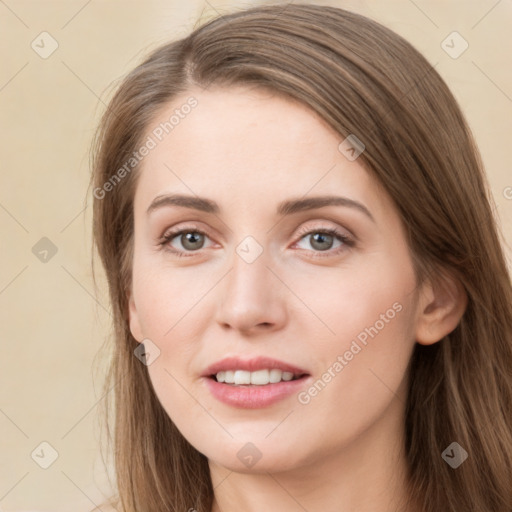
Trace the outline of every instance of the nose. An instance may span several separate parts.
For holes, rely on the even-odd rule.
[[[235,252],[232,261],[232,265],[227,274],[219,285],[218,294],[218,303],[216,319],[223,329],[237,331],[246,335],[252,335],[262,332],[269,332],[281,329],[287,321],[287,310],[285,305],[286,293],[286,288],[270,267],[265,250],[256,260],[250,263],[246,261]]]

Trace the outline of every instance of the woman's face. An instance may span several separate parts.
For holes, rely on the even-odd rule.
[[[371,438],[385,443],[400,434],[406,390],[406,370],[415,342],[415,326],[419,308],[411,258],[399,216],[390,199],[360,163],[355,150],[307,107],[257,90],[239,87],[188,92],[163,109],[146,132],[155,142],[143,160],[134,201],[135,226],[132,293],[130,299],[130,328],[137,341],[145,341],[149,356],[147,369],[159,400],[184,437],[213,463],[236,471],[276,471],[310,465],[345,452]],[[192,95],[198,103],[194,108],[181,108]],[[220,381],[236,379],[234,383],[216,382],[217,369]],[[174,126],[165,125],[174,113]],[[184,195],[179,204],[170,198]],[[355,135],[364,142],[364,133]]]

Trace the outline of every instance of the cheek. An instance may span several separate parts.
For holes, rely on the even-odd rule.
[[[302,327],[311,331],[316,319],[317,336],[316,347],[331,348],[337,352],[347,350],[354,339],[358,339],[364,347],[371,339],[381,340],[379,344],[374,343],[374,350],[383,354],[394,344],[399,345],[401,340],[409,339],[412,332],[411,326],[414,294],[416,279],[411,265],[407,258],[395,254],[384,258],[381,254],[378,258],[368,257],[363,261],[349,268],[331,269],[294,280],[296,295],[304,299],[310,311],[308,315],[297,315],[293,320],[304,323]],[[287,279],[292,280],[291,274]]]
[[[196,268],[180,269],[150,266],[134,268],[134,293],[137,299],[137,312],[143,335],[154,343],[159,348],[159,356],[148,368],[149,375],[158,398],[180,429],[181,411],[187,411],[187,424],[198,404],[188,392],[192,390],[191,382],[198,370],[197,357],[200,352],[205,325],[210,324],[213,313],[211,300],[208,293],[215,281],[211,276],[211,272],[201,277]],[[201,410],[197,410],[198,415],[201,416]]]
[[[205,274],[203,279],[193,267],[186,269],[180,269],[150,266],[144,267],[140,266],[138,269],[134,268],[134,281],[133,285],[137,306],[137,314],[145,337],[159,339],[171,339],[176,332],[190,324],[190,318],[200,310],[200,314],[203,314],[205,298],[212,286],[212,278]]]
[[[401,384],[414,346],[415,292],[416,280],[412,266],[406,254],[398,254],[389,250],[390,257],[382,257],[353,268],[329,274],[329,279],[318,279],[316,287],[306,287],[301,291],[308,299],[308,305],[322,323],[315,321],[321,335],[316,335],[314,348],[303,345],[318,362],[317,373],[322,375],[327,372],[337,377],[325,376],[331,389],[343,388],[342,400],[358,402],[363,399],[367,403],[375,397],[395,392]],[[303,324],[302,331],[311,333],[314,317],[309,315],[310,320]],[[329,408],[329,400],[326,396],[324,405]],[[340,398],[330,404],[339,404]]]
[[[310,421],[310,428],[314,429],[314,424],[321,424],[326,441],[332,448],[350,443],[386,415],[387,410],[395,410],[395,425],[400,425],[400,408],[406,401],[406,373],[414,345],[412,325],[413,317],[413,307],[403,299],[390,304],[386,301],[374,305],[377,316],[370,314],[356,320],[348,314],[344,323],[340,320],[337,325],[343,335],[336,338],[336,342],[325,348],[323,359],[324,364],[317,379],[298,397],[301,404],[305,424]]]
[[[180,431],[189,433],[192,425],[203,425],[208,416],[193,397],[196,393],[192,384],[192,375],[196,369],[193,364],[199,350],[201,339],[199,332],[199,318],[204,318],[206,314],[204,298],[212,284],[206,279],[199,279],[196,273],[163,267],[153,268],[149,266],[143,269],[134,270],[134,293],[138,300],[137,311],[144,337],[150,339],[159,349],[159,355],[147,368],[156,396],[172,420]]]
[[[346,428],[345,434],[351,432],[355,434],[380,416],[394,398],[405,401],[403,385],[408,364],[414,347],[415,295],[415,277],[412,267],[405,257],[403,261],[396,257],[381,260],[380,264],[368,265],[339,276],[339,281],[326,283],[321,294],[317,293],[316,312],[333,332],[322,337],[314,352],[319,355],[322,366],[318,368],[319,378],[301,397],[306,410],[314,408],[323,424],[331,424],[334,417],[342,420]],[[335,437],[339,434],[331,433]]]

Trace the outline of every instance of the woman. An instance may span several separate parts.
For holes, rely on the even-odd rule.
[[[105,113],[96,138],[93,166],[94,237],[108,280],[115,325],[114,355],[106,389],[115,388],[115,465],[119,496],[117,510],[136,511],[330,510],[433,512],[469,510],[504,512],[512,511],[512,292],[477,148],[459,108],[442,79],[420,54],[398,35],[365,17],[333,7],[287,4],[259,7],[214,19],[183,39],[160,47],[125,78]]]

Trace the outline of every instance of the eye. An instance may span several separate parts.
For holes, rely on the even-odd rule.
[[[314,257],[332,256],[340,253],[354,246],[354,241],[346,234],[334,228],[306,229],[303,228],[298,234],[303,235],[298,243],[304,240],[308,242],[313,249],[313,253]],[[339,243],[333,250],[333,245],[337,240]],[[306,248],[306,250],[311,250]]]
[[[334,228],[327,228],[307,229],[303,228],[299,231],[300,239],[295,246],[304,240],[308,242],[313,249],[305,249],[313,254],[314,257],[323,257],[336,255],[355,245],[355,241],[346,234]],[[205,238],[209,238],[207,234],[202,230],[194,226],[190,226],[168,231],[164,234],[159,241],[159,245],[178,257],[187,256],[194,256],[194,252],[197,252],[204,248]],[[338,240],[338,245],[333,249],[333,244]],[[177,243],[178,247],[172,245]]]
[[[165,233],[159,242],[159,244],[171,252],[178,256],[189,256],[186,252],[195,252],[205,247],[204,246],[205,237],[208,238],[205,232],[195,227],[187,227],[177,230],[169,231]],[[172,244],[176,238],[176,242],[182,247],[175,248]]]

